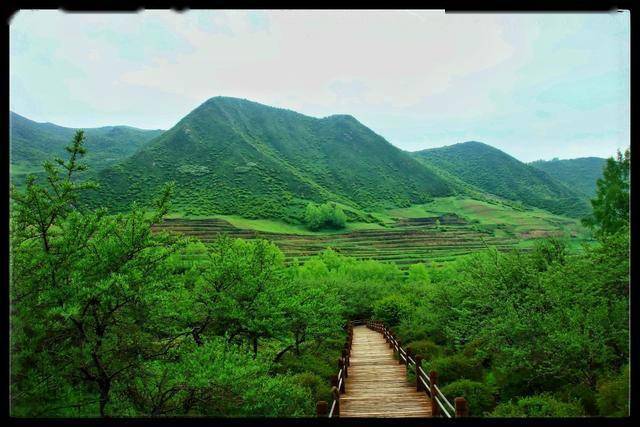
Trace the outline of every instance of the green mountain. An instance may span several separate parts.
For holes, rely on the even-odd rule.
[[[409,154],[397,148],[350,116],[337,115],[319,119],[237,98],[215,97],[205,102],[181,120],[171,129],[122,162],[99,172],[100,191],[94,196],[106,200],[117,209],[126,208],[133,200],[148,203],[166,181],[175,181],[174,209],[189,215],[238,214],[246,217],[294,219],[299,218],[307,201],[334,201],[345,206],[349,214],[374,207],[406,206],[413,203],[422,203],[434,197],[453,194],[452,186],[428,167],[423,166]]]
[[[553,177],[572,189],[591,198],[595,196],[597,179],[601,178],[606,159],[595,157],[580,158],[562,160],[554,159],[549,161],[539,160],[528,164]]]
[[[70,143],[76,129],[58,126],[51,123],[38,123],[10,111],[10,156],[11,172],[14,177],[26,173],[42,171],[41,165],[44,160],[50,160],[55,156],[64,156],[65,152],[64,147]],[[85,159],[91,170],[99,169],[115,163],[131,155],[148,141],[161,134],[163,130],[144,130],[126,126],[110,126],[105,127],[85,129],[86,145],[88,153]]]
[[[423,150],[412,154],[427,166],[443,170],[482,191],[515,201],[520,201],[525,204],[545,209],[553,213],[576,217],[584,216],[590,210],[584,195],[579,194],[544,172],[526,164],[493,147],[479,142],[471,141],[439,148]]]

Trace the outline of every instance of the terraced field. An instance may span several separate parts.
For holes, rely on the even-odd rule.
[[[481,230],[456,215],[446,214],[438,217],[420,218],[403,218],[384,230],[363,230],[340,234],[321,235],[307,235],[276,233],[237,228],[227,221],[218,218],[204,219],[168,219],[154,227],[157,230],[165,230],[197,237],[205,242],[213,241],[221,232],[231,236],[249,239],[256,238],[264,238],[272,241],[282,249],[289,264],[295,258],[302,262],[307,258],[327,248],[331,248],[342,254],[359,258],[396,262],[400,267],[415,263],[443,262],[490,245],[502,249],[509,249],[518,244],[518,239],[507,235],[498,236],[498,234],[489,230]]]
[[[554,215],[543,210],[511,206],[497,201],[484,201],[457,196],[437,199],[430,203],[376,213],[383,220],[381,224],[349,223],[347,230],[335,231],[310,232],[303,227],[267,220],[250,220],[237,217],[213,218],[170,218],[153,228],[178,232],[197,237],[205,242],[211,242],[221,233],[247,239],[264,238],[272,241],[282,249],[289,264],[296,258],[301,262],[327,248],[352,257],[394,262],[403,268],[415,263],[432,263],[439,265],[462,255],[491,246],[503,250],[514,248],[526,250],[531,248],[536,239],[551,236],[566,237],[571,250],[580,250],[580,243],[590,238],[585,228],[575,219]]]

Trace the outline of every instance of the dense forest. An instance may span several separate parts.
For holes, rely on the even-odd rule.
[[[396,264],[350,258],[329,249],[303,262],[285,266],[281,250],[269,241],[220,238],[210,244],[175,234],[151,231],[151,225],[162,221],[170,208],[174,188],[169,184],[156,193],[152,208],[135,204],[126,212],[111,215],[104,206],[89,208],[80,202],[86,193],[96,192],[96,185],[86,175],[84,135],[80,130],[67,148],[66,158],[45,163],[44,179],[28,178],[23,189],[11,188],[11,409],[14,416],[314,416],[316,400],[330,400],[329,376],[334,373],[345,335],[343,327],[348,319],[379,319],[395,329],[406,345],[425,357],[424,365],[437,371],[446,396],[466,396],[472,416],[619,416],[629,414],[629,151],[608,160],[592,201],[593,213],[584,221],[593,231],[595,242],[570,252],[562,239],[540,239],[532,250],[501,252],[490,247],[439,267],[414,264],[404,276]]]

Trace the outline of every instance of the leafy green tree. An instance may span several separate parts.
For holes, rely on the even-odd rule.
[[[341,315],[344,309],[337,296],[336,292],[324,283],[317,284],[313,282],[298,279],[294,276],[293,280],[288,281],[286,289],[282,297],[288,300],[284,308],[284,313],[286,320],[286,327],[290,332],[294,342],[278,353],[278,359],[286,351],[293,349],[296,355],[301,355],[301,345],[309,341],[317,343],[322,342],[326,337],[331,336],[340,330],[345,321]]]
[[[583,223],[593,229],[598,233],[614,233],[624,227],[627,227],[629,222],[629,196],[630,150],[626,149],[624,154],[618,151],[616,158],[608,158],[603,171],[603,177],[597,180],[597,184],[596,197],[591,202],[593,213],[588,217],[583,220]]]
[[[273,376],[269,374],[270,362],[264,358],[253,359],[249,353],[236,346],[230,345],[221,337],[215,337],[200,346],[191,341],[172,350],[170,360],[153,362],[145,373],[134,378],[125,392],[138,412],[154,416],[174,416],[195,415],[236,417],[259,416],[310,416],[313,412],[313,403],[310,397],[310,391],[296,382],[294,377],[285,375]]]
[[[69,160],[56,159],[57,165],[45,163],[47,186],[42,186],[31,176],[24,191],[12,190],[11,243],[12,295],[12,374],[13,406],[16,413],[39,406],[43,413],[54,414],[78,413],[97,404],[99,415],[105,416],[115,388],[141,369],[145,362],[163,356],[172,345],[173,338],[158,336],[150,325],[164,291],[172,285],[164,261],[181,246],[179,239],[165,234],[151,234],[150,225],[161,220],[167,210],[170,191],[169,186],[157,201],[155,213],[149,214],[136,207],[128,215],[106,216],[104,210],[84,211],[78,209],[80,192],[95,187],[89,182],[76,182],[76,175],[87,168],[79,161],[85,152],[83,132],[78,131],[68,149]],[[61,396],[56,390],[64,390],[67,396]]]
[[[598,386],[597,405],[600,415],[622,417],[629,415],[629,365],[623,366],[619,375],[601,382]]]
[[[307,206],[305,213],[305,223],[309,229],[315,231],[324,228],[345,228],[347,219],[343,210],[334,203],[325,203],[318,206],[311,201]]]
[[[305,221],[308,228],[314,231],[320,229],[324,221],[320,210],[316,204],[312,202],[309,202],[306,208],[305,215]]]
[[[399,324],[401,320],[407,317],[411,309],[411,306],[407,299],[397,294],[392,294],[387,296],[374,303],[373,310],[375,319],[383,322],[389,326],[395,326]]]
[[[442,388],[442,393],[451,401],[460,396],[464,396],[467,402],[470,416],[482,416],[491,411],[495,406],[495,389],[487,384],[480,382],[463,379],[449,383]]]
[[[193,309],[197,314],[198,319],[191,325],[193,338],[198,344],[202,344],[204,335],[227,335],[228,340],[246,339],[256,357],[258,352],[259,340],[276,336],[285,329],[286,320],[284,316],[285,306],[292,303],[285,293],[286,281],[282,252],[271,242],[264,240],[256,240],[248,241],[221,236],[211,247],[206,260],[199,265],[201,278],[195,283]]]
[[[574,417],[583,415],[583,411],[576,402],[568,403],[560,401],[547,394],[526,397],[519,399],[515,402],[508,402],[499,404],[491,414],[495,417]]]
[[[408,270],[408,281],[411,283],[420,283],[426,285],[432,284],[428,270],[424,264],[412,264]]]

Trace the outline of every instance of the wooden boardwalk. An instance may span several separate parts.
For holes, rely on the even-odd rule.
[[[346,393],[340,397],[340,417],[431,417],[432,412],[430,399],[422,392],[416,390],[416,386],[406,381],[406,367],[395,359],[393,351],[386,342],[382,334],[363,326],[354,326],[353,331],[353,339],[350,358],[351,365],[348,369],[348,376],[345,383]]]

